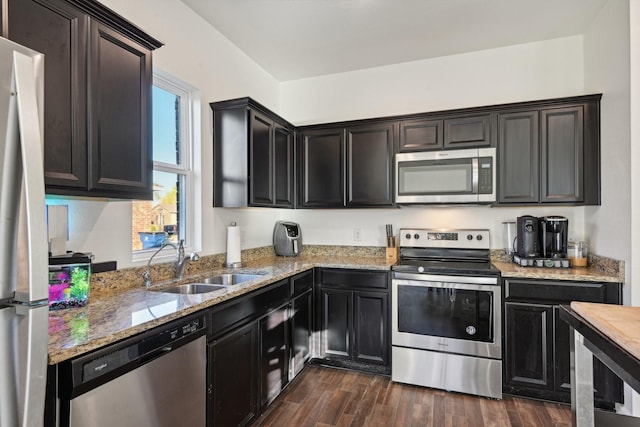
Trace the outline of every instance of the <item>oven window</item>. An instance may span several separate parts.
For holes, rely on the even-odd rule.
[[[399,170],[398,177],[399,183],[397,192],[401,195],[416,195],[469,193],[473,193],[473,171],[471,163],[469,159],[441,161],[422,161],[400,162],[398,166]]]
[[[492,310],[493,296],[491,291],[477,291],[473,290],[399,285],[398,290],[398,332],[484,342],[493,342],[492,323]]]

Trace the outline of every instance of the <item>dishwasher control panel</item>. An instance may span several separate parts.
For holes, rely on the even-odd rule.
[[[206,333],[205,315],[199,315],[181,319],[156,328],[76,359],[67,364],[66,374],[72,376],[65,381],[69,389],[76,389],[96,380],[102,381],[101,377],[105,377],[104,380],[111,379],[134,366],[142,365],[191,341]],[[74,395],[83,392],[80,390],[72,391],[68,389],[69,393]]]

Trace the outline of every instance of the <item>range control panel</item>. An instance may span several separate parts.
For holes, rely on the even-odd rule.
[[[400,247],[439,248],[485,249],[490,249],[490,231],[487,229],[413,229],[405,228],[399,230],[400,243]]]

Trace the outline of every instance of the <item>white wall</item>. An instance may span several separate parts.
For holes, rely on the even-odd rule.
[[[575,95],[583,94],[583,71],[582,36],[570,37],[431,59],[282,83],[281,114],[296,125],[442,110]]]
[[[640,265],[640,243],[634,237],[640,236],[640,229],[631,219],[640,212],[640,199],[637,189],[640,171],[632,167],[640,157],[640,151],[632,141],[640,137],[637,131],[633,140],[631,114],[634,99],[636,103],[636,114],[640,112],[638,108],[639,96],[632,98],[631,87],[638,83],[638,78],[632,81],[631,76],[640,72],[639,64],[635,63],[635,69],[631,66],[634,57],[629,54],[638,50],[638,37],[629,37],[640,30],[640,17],[636,18],[635,25],[630,11],[637,2],[625,0],[610,0],[600,12],[584,36],[584,78],[586,91],[600,92],[604,94],[601,104],[602,206],[586,208],[585,222],[590,235],[591,249],[598,253],[625,261],[626,280],[623,290],[624,304],[637,305],[640,301],[639,286],[633,278]],[[618,410],[624,413],[640,414],[640,401],[627,385],[625,391],[625,405]],[[635,49],[630,49],[635,43]]]

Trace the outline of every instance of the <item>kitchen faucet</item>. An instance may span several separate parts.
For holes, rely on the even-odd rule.
[[[183,277],[187,260],[196,261],[200,259],[199,255],[195,252],[191,253],[188,259],[185,255],[184,246],[184,239],[180,239],[178,246],[174,242],[165,241],[159,248],[149,259],[145,270],[143,274],[145,288],[152,285],[150,270],[150,265],[153,258],[163,249],[167,246],[170,246],[177,250],[177,259],[174,265],[175,273],[175,278],[180,279]]]

